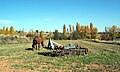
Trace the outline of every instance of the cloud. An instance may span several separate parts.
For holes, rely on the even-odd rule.
[[[47,22],[51,21],[51,18],[45,18],[44,21]]]
[[[55,17],[53,16],[49,16],[51,17],[47,17],[42,21],[49,22],[55,19]]]
[[[0,24],[10,24],[14,22],[10,20],[0,20]]]

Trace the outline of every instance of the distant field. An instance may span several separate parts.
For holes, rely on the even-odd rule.
[[[31,43],[14,44],[4,45],[0,45],[0,71],[7,72],[13,71],[18,72],[38,72],[36,71],[45,72],[55,72],[53,71],[60,72],[76,72],[83,71],[84,72],[88,71],[92,72],[111,71],[120,72],[120,45],[111,44],[97,43],[88,41],[78,40],[54,40],[54,41],[63,45],[68,45],[69,43],[71,44],[78,45],[82,47],[85,47],[89,49],[88,55],[87,56],[79,55],[80,56],[76,55],[58,56],[59,57],[44,56],[37,53],[42,52],[50,51],[42,48],[41,49],[40,51],[36,51],[26,50],[25,49],[31,48]],[[45,41],[46,46],[47,45],[47,41]]]

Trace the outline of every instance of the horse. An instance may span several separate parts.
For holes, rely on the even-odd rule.
[[[43,47],[44,46],[43,42],[44,42],[42,37],[38,36],[34,36],[36,37],[33,39],[32,49],[34,50],[35,47],[36,49],[36,50],[40,50],[40,43]],[[39,48],[37,48],[37,47],[38,47]]]

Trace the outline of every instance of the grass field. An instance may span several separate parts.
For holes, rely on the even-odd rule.
[[[70,43],[75,45],[79,45],[79,46],[88,48],[89,50],[88,55],[85,56],[81,55],[70,55],[54,57],[48,56],[44,56],[37,53],[42,52],[50,51],[42,48],[41,49],[40,51],[36,51],[26,50],[25,49],[31,48],[31,43],[14,44],[4,45],[0,45],[0,71],[7,72],[56,72],[54,71],[59,72],[88,72],[86,71],[93,72],[107,72],[111,71],[116,72],[120,72],[120,45],[110,44],[97,43],[88,41],[78,40],[55,40],[55,42],[57,42],[63,45],[68,45]],[[47,40],[46,43],[45,41],[46,45],[47,45]]]

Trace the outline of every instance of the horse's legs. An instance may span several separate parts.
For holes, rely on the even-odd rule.
[[[42,41],[41,44],[43,48],[44,46],[43,42]]]
[[[40,50],[40,44],[38,44],[38,50]]]
[[[36,50],[36,43],[34,46],[34,50]]]
[[[34,45],[35,44],[32,44],[32,48],[34,52],[34,47],[35,49]]]
[[[38,44],[36,44],[36,50],[38,50],[39,46],[38,48]]]

